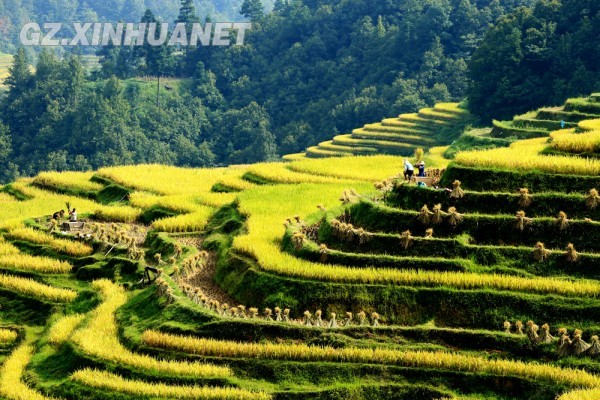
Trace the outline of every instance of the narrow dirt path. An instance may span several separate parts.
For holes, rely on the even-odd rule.
[[[182,282],[196,288],[199,288],[205,296],[212,300],[217,300],[221,304],[227,303],[231,306],[235,306],[239,303],[226,293],[218,284],[214,282],[214,276],[216,272],[216,254],[213,252],[209,252],[209,256],[204,267],[200,269],[194,274],[187,276]],[[176,240],[181,244],[186,246],[195,247],[201,250],[202,242],[201,238],[197,237],[183,237]]]

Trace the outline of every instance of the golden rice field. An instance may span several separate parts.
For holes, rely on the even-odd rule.
[[[436,103],[435,108],[437,110],[448,112],[449,112],[460,114],[464,114],[468,112],[464,108],[459,107],[459,103]]]
[[[19,249],[15,246],[12,244],[8,242],[2,237],[0,237],[0,256],[15,255],[20,253]]]
[[[61,317],[52,324],[48,333],[48,342],[55,346],[59,346],[66,342],[70,338],[77,327],[82,323],[86,316],[82,314],[74,314]]]
[[[261,358],[301,361],[323,361],[361,363],[377,363],[444,370],[456,370],[474,372],[484,372],[502,376],[519,376],[556,382],[575,387],[600,387],[600,377],[580,370],[558,367],[550,365],[498,359],[485,359],[481,357],[447,352],[401,351],[378,348],[369,349],[359,348],[344,348],[338,349],[331,347],[266,343],[242,343],[193,338],[166,334],[154,331],[145,331],[142,340],[150,346],[178,350],[203,356]]]
[[[242,191],[250,189],[255,186],[254,184],[245,180],[241,176],[235,175],[231,176],[226,176],[219,179],[214,184],[220,184],[228,188],[238,191]]]
[[[71,377],[71,379],[90,387],[100,388],[127,394],[149,396],[161,398],[221,400],[266,400],[272,397],[267,393],[229,387],[191,386],[176,386],[159,383],[155,383],[125,379],[117,375],[103,371],[89,369],[85,369],[75,372]]]
[[[219,180],[234,177],[241,177],[245,171],[245,167],[242,166],[238,167],[203,169],[196,169],[175,167],[160,165],[143,165],[139,166],[129,166],[105,168],[99,170],[97,174],[120,184],[133,189],[164,195],[203,194],[209,192],[213,185]]]
[[[313,159],[293,162],[288,165],[290,170],[307,174],[332,178],[372,182],[394,176],[398,175],[403,169],[403,163],[404,157],[385,155],[387,156],[357,156],[345,158],[325,159]]]
[[[4,363],[0,371],[0,395],[11,400],[50,400],[50,398],[44,396],[38,392],[28,387],[23,381],[23,374],[26,367],[30,361],[34,351],[34,347],[30,345],[24,344],[16,349]]]
[[[160,231],[172,233],[189,232],[194,232],[201,231],[205,227],[209,220],[216,210],[214,208],[206,206],[198,206],[194,212],[173,217],[165,218],[157,220],[152,223],[152,227]]]
[[[138,208],[127,206],[105,206],[98,204],[92,213],[96,219],[103,221],[113,222],[132,223],[138,219],[142,212],[142,210]]]
[[[194,211],[199,205],[194,195],[176,195],[162,196],[149,193],[136,191],[130,194],[129,198],[131,205],[141,208],[149,208],[156,206],[176,212],[183,213],[189,213]]]
[[[0,204],[4,204],[14,202],[17,200],[14,197],[9,194],[1,192],[0,193]]]
[[[17,340],[18,336],[17,332],[13,330],[9,329],[0,328],[0,343],[4,344],[11,343],[12,343]]]
[[[583,131],[593,131],[600,130],[600,119],[594,119],[590,120],[585,120],[578,123],[578,128]]]
[[[69,302],[74,300],[77,296],[77,292],[69,289],[64,289],[58,288],[37,282],[32,279],[0,274],[0,288],[16,292],[21,294],[54,302]]]
[[[528,171],[540,171],[546,173],[584,175],[596,175],[600,174],[600,160],[580,158],[574,158],[569,156],[551,155],[539,155],[547,146],[547,138],[541,138],[537,139],[532,139],[514,143],[508,148],[499,148],[488,150],[458,152],[455,159],[457,163],[467,166],[485,168],[495,168]]]
[[[459,116],[455,114],[440,112],[434,109],[430,109],[427,108],[419,110],[419,115],[434,118],[434,121],[448,121],[450,122],[459,118]]]
[[[597,389],[592,389],[576,390],[569,392],[557,397],[557,400],[596,400],[600,398],[600,388],[595,388]]]
[[[42,187],[60,190],[66,188],[70,190],[77,190],[95,192],[100,190],[104,187],[101,184],[91,181],[94,174],[93,172],[63,172],[59,173],[55,172],[42,172],[33,179],[33,183]]]
[[[72,337],[72,341],[77,345],[82,352],[88,355],[123,366],[140,369],[152,373],[160,373],[200,378],[205,377],[230,377],[233,373],[229,368],[196,362],[158,360],[149,356],[132,352],[127,349],[118,341],[118,327],[116,323],[114,314],[118,308],[126,303],[127,295],[123,289],[108,280],[97,280],[92,283],[93,287],[101,292],[103,302],[91,313],[91,317],[85,326],[75,332]]]
[[[31,185],[33,179],[21,179],[11,185],[14,189],[31,199],[24,201],[13,201],[3,204],[0,208],[0,228],[8,229],[21,228],[23,219],[44,216],[51,216],[54,212],[67,209],[65,203],[68,202],[77,209],[79,214],[82,215],[87,213],[91,214],[99,212],[105,215],[110,215],[111,219],[116,222],[130,222],[133,216],[138,216],[141,210],[127,206],[108,206],[97,203],[91,200],[70,195],[63,195],[53,192],[41,189]]]
[[[71,264],[67,262],[48,257],[39,257],[26,254],[13,254],[11,255],[0,255],[0,269],[13,269],[36,272],[62,274],[70,272],[72,268]]]
[[[248,172],[254,175],[271,182],[286,184],[311,183],[335,183],[340,181],[339,177],[331,176],[327,177],[310,173],[305,173],[293,168],[293,164],[289,165],[285,163],[265,163],[254,165],[248,168]]]
[[[49,234],[30,228],[24,227],[10,230],[8,234],[10,238],[48,246],[54,250],[73,256],[79,257],[89,255],[94,251],[89,245],[67,239],[58,239]]]
[[[304,153],[293,153],[295,154],[290,154],[283,156],[283,159],[286,161],[300,161],[306,159],[306,154]]]
[[[133,206],[146,209],[156,206],[179,213],[190,213],[206,207],[220,207],[233,202],[236,197],[236,193],[221,193],[207,192],[200,195],[172,195],[164,196],[156,195],[146,192],[134,192],[130,194],[130,202]]]
[[[553,138],[551,145],[553,149],[565,152],[572,153],[599,152],[600,148],[600,131],[596,130],[583,133],[571,133],[558,136]]]
[[[327,207],[334,204],[345,187],[338,185],[304,185],[293,185],[288,188],[276,187],[265,187],[240,194],[239,199],[241,212],[248,216],[248,234],[236,237],[234,241],[234,248],[257,259],[260,266],[267,271],[288,276],[337,282],[411,285],[431,287],[446,286],[461,289],[491,288],[501,290],[513,290],[527,292],[560,294],[567,296],[583,296],[596,297],[600,295],[600,283],[596,281],[571,281],[563,279],[538,277],[530,278],[497,274],[486,274],[459,272],[439,272],[366,267],[357,268],[338,265],[325,265],[298,258],[288,253],[280,251],[279,242],[284,230],[282,223],[287,218],[296,214],[306,215],[316,211],[316,205],[323,204]],[[368,185],[363,184],[354,188],[361,193],[366,193],[370,190]],[[266,204],[264,198],[274,199]],[[296,197],[303,202],[295,202]],[[283,199],[293,199],[288,202]]]

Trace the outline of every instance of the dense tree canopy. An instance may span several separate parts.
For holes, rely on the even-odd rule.
[[[500,19],[489,32],[473,56],[470,65],[471,76],[473,83],[470,92],[470,105],[473,110],[485,118],[506,118],[541,106],[559,104],[569,97],[586,94],[600,87],[600,2],[588,0],[541,0],[532,8],[520,8]]]

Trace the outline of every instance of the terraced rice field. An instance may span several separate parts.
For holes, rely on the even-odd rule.
[[[519,139],[525,139],[539,137],[547,137],[553,131],[565,128],[578,128],[578,123],[582,121],[595,119],[600,117],[600,103],[596,94],[593,94],[587,98],[573,99],[568,100],[563,106],[557,107],[547,107],[518,116],[511,121],[493,121],[493,125],[492,136],[499,138],[515,137]]]
[[[89,398],[93,399],[184,398],[231,399],[521,399],[594,399],[600,389],[600,273],[597,268],[600,257],[600,195],[594,190],[600,182],[594,161],[574,155],[550,155],[547,137],[516,142],[511,148],[459,153],[454,163],[443,157],[446,147],[434,147],[424,156],[430,166],[447,170],[440,183],[450,191],[416,187],[400,179],[403,155],[361,155],[314,160],[294,154],[285,162],[207,169],[191,169],[152,165],[107,168],[91,173],[46,173],[2,187],[0,194],[0,396],[7,399]],[[457,110],[451,104],[438,107],[367,129],[382,139],[391,127],[401,127],[404,142],[426,136],[415,121],[425,117],[444,125]],[[68,203],[77,208],[86,225],[82,232],[63,232],[48,216]],[[581,126],[552,134],[555,139],[594,134]],[[161,271],[158,277],[150,270],[151,283],[143,279],[146,265]],[[337,139],[354,145],[353,137]],[[584,107],[577,100],[569,107]]]
[[[322,142],[318,146],[310,147],[306,152],[306,158],[317,158],[340,157],[352,155],[395,154],[403,156],[410,156],[418,148],[428,149],[432,147],[449,144],[471,120],[470,114],[456,103],[439,103],[433,108],[425,108],[414,114],[404,114],[394,118],[387,118],[378,123],[368,124],[361,128],[353,130],[351,134],[339,135],[335,137],[330,141]]]

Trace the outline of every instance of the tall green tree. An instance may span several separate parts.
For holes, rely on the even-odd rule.
[[[179,15],[176,21],[178,23],[186,23],[186,32],[189,39],[193,28],[193,24],[200,22],[193,0],[181,0],[181,6]],[[192,75],[197,62],[196,51],[195,46],[186,46],[184,50],[184,56],[180,73],[188,77]]]
[[[11,144],[11,138],[9,128],[0,121],[0,182],[8,182],[17,178],[18,176],[18,169],[14,163],[12,163],[11,158],[12,149]]]
[[[193,0],[181,0],[181,5],[178,17],[176,21],[178,23],[186,23],[186,30],[189,36],[192,30],[192,25],[195,23],[199,23],[200,19],[197,13],[195,5]]]
[[[21,47],[13,58],[13,63],[8,71],[8,75],[4,81],[4,83],[9,89],[9,96],[15,98],[19,96],[29,88],[32,82],[32,76],[25,49]]]
[[[166,42],[159,46],[153,46],[146,40],[143,46],[137,48],[137,56],[144,59],[141,73],[152,76],[158,76],[173,75],[174,61],[172,57],[171,47]],[[141,20],[142,23],[151,24],[155,24],[156,28],[153,36],[157,39],[163,35],[162,29],[162,25],[156,18],[151,10],[147,9]],[[146,35],[150,34],[148,24],[146,27]]]
[[[241,7],[240,14],[246,18],[253,22],[259,21],[264,15],[264,7],[261,0],[244,0]]]

